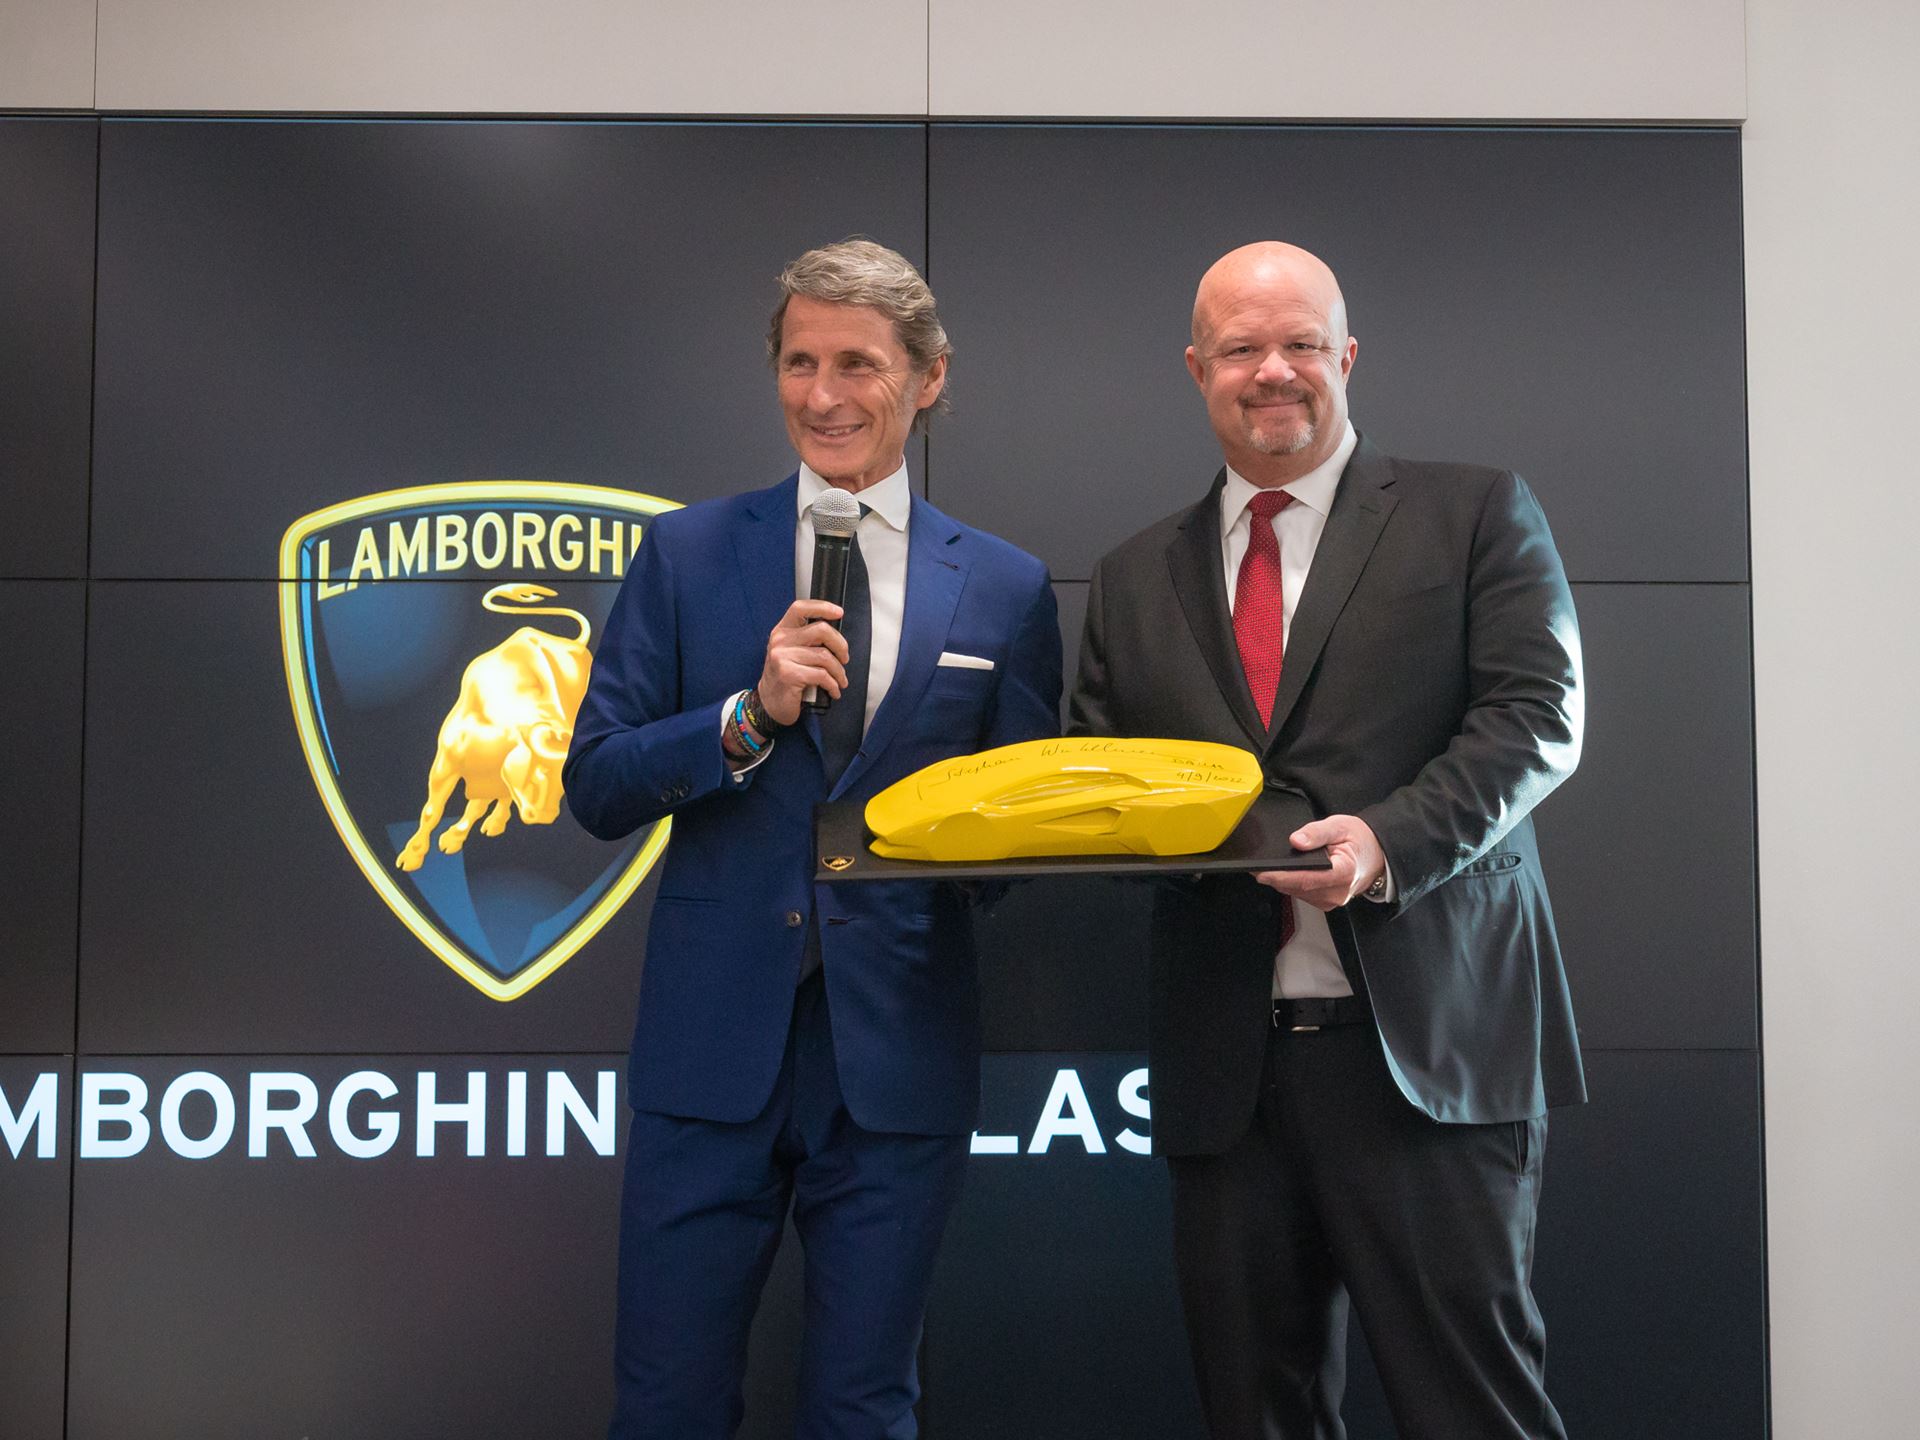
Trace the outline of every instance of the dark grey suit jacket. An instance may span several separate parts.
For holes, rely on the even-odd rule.
[[[1076,733],[1203,739],[1241,745],[1262,754],[1269,783],[1304,791],[1318,814],[1356,813],[1374,829],[1392,868],[1398,899],[1384,906],[1357,900],[1327,918],[1354,987],[1369,994],[1389,1066],[1409,1101],[1439,1121],[1490,1122],[1527,1118],[1586,1097],[1572,1009],[1529,813],[1577,764],[1583,720],[1579,640],[1570,592],[1542,510],[1523,480],[1507,471],[1389,458],[1362,438],[1344,472],[1291,627],[1271,727],[1263,730],[1233,641],[1217,520],[1224,470],[1203,500],[1132,538],[1103,559],[1094,573],[1069,729]],[[1266,1046],[1275,930],[1272,891],[1231,874],[1162,888],[1155,901],[1150,1035],[1154,1146],[1163,1154],[1219,1153],[1239,1138],[1251,1120]]]

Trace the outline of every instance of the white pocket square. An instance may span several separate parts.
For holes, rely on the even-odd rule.
[[[986,658],[952,652],[942,651],[937,662],[937,666],[981,670],[994,670],[994,662]]]

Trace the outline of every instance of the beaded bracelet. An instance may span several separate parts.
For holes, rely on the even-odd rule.
[[[757,760],[764,750],[767,742],[756,743],[741,722],[740,707],[740,698],[737,694],[729,703],[725,713],[722,734],[723,750],[736,759],[746,761]]]
[[[782,727],[766,720],[755,690],[737,692],[729,701],[723,725],[723,747],[736,760],[755,763],[763,759],[774,743],[773,733]]]
[[[747,697],[750,692],[743,691],[736,694],[730,718],[730,726],[750,756],[758,756],[764,751],[768,742],[763,739],[756,741],[755,732],[747,713]]]

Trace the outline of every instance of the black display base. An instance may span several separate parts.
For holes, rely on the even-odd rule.
[[[1261,793],[1226,840],[1210,852],[1178,856],[1098,855],[1018,858],[975,862],[937,862],[890,859],[874,854],[868,846],[872,837],[864,822],[864,801],[840,801],[818,806],[815,811],[816,881],[843,882],[912,879],[985,879],[1067,875],[1175,875],[1221,871],[1322,870],[1332,867],[1326,850],[1294,851],[1287,837],[1315,817],[1306,798],[1295,791],[1270,789]]]

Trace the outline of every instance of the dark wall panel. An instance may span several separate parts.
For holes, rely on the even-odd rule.
[[[89,118],[11,117],[0,119],[0,292],[0,454],[0,490],[7,495],[7,524],[0,527],[0,577],[75,577],[85,574],[93,331],[96,170],[99,122]]]
[[[982,1134],[1004,1135],[1020,1154],[976,1154],[941,1255],[928,1317],[928,1440],[1110,1440],[1118,1436],[1200,1440],[1199,1415],[1176,1298],[1168,1237],[1169,1201],[1165,1163],[1125,1150],[1116,1137],[1150,1129],[1119,1104],[1120,1082],[1145,1062],[1143,1055],[1053,1053],[986,1056],[983,1066]],[[1102,1153],[1077,1134],[1052,1138],[1042,1155],[1031,1150],[1058,1073],[1069,1068],[1076,1074]],[[1056,1113],[1073,1115],[1072,1102],[1062,1102]]]
[[[363,1050],[618,1050],[628,1043],[653,876],[593,939],[544,981],[510,1004],[491,999],[440,960],[390,910],[348,851],[324,808],[295,724],[283,659],[279,607],[283,586],[258,582],[96,582],[92,596],[80,1045],[90,1052],[254,1053]],[[424,799],[441,720],[457,699],[466,659],[505,636],[515,622],[479,609],[484,582],[402,582],[322,604],[379,598],[397,607],[375,640],[399,650],[391,704],[370,697],[354,725],[332,736],[380,868],[411,894],[416,886],[389,866]],[[561,876],[592,876],[613,856],[563,810],[550,826],[525,826],[515,817],[498,840],[471,834],[461,867],[486,924],[487,872],[524,864],[532,874],[555,850],[579,854]],[[613,584],[580,582],[566,593],[598,623],[613,595]],[[352,639],[353,611],[336,637],[321,622],[320,656]],[[417,634],[411,623],[416,606],[435,607]]]
[[[599,1154],[569,1118],[564,1157],[547,1155],[546,1071],[563,1068],[589,1107],[598,1104],[597,1074],[622,1068],[625,1055],[482,1057],[93,1058],[91,1072],[137,1075],[145,1085],[145,1143],[134,1156],[82,1156],[75,1213],[82,1244],[75,1270],[73,1437],[248,1439],[278,1430],[379,1440],[458,1434],[476,1440],[583,1440],[603,1434],[610,1396],[618,1196],[629,1113],[619,1104],[616,1154]],[[21,1332],[0,1356],[34,1365],[33,1384],[0,1399],[7,1440],[59,1437],[66,1270],[67,1105],[62,1108],[58,1211],[26,1186],[0,1189],[35,1262],[33,1304],[0,1308],[0,1322]],[[768,1280],[750,1343],[742,1440],[791,1436],[800,1342],[802,1251],[790,1226]],[[166,1087],[196,1070],[215,1074],[234,1096],[234,1131],[218,1153],[199,1160],[175,1154],[161,1124]],[[294,1072],[314,1084],[319,1110],[303,1128],[316,1154],[298,1158],[284,1130],[267,1130],[265,1159],[249,1156],[250,1073]],[[434,1071],[437,1101],[466,1099],[469,1068],[487,1074],[485,1155],[468,1156],[463,1125],[437,1126],[433,1157],[418,1157],[417,1075]],[[386,1077],[398,1095],[358,1094],[346,1110],[350,1135],[374,1137],[388,1112],[398,1118],[391,1149],[375,1157],[343,1154],[332,1136],[330,1113],[336,1086],[361,1070]],[[192,1141],[215,1134],[216,1103],[202,1094],[179,1105],[179,1128]],[[524,1155],[509,1155],[509,1075],[527,1072]],[[102,1119],[100,1138],[125,1142],[133,1132],[122,1118]],[[14,1072],[29,1062],[0,1061],[0,1075],[15,1098]],[[51,1428],[26,1429],[26,1417],[44,1410]],[[297,1097],[280,1089],[270,1103],[285,1110]],[[106,1105],[125,1106],[124,1090],[107,1089]]]
[[[1765,1253],[1759,1061],[1752,1052],[1588,1052],[1593,1104],[1553,1112],[1537,1252],[1539,1291],[1549,1333],[1549,1376],[1571,1435],[1629,1440],[1658,1435],[1740,1440],[1766,1434]]]
[[[1055,1050],[1070,1038],[1082,1050],[1139,1049],[1147,1043],[1148,961],[1146,938],[1153,900],[1152,882],[1107,877],[1060,877],[1021,882],[975,921],[982,966],[983,1034],[990,1050]]]
[[[1753,1048],[1759,1041],[1749,594],[1746,586],[1582,586],[1575,587],[1588,673],[1587,740],[1580,769],[1537,813],[1541,847],[1585,1046],[1599,1048]]]
[[[602,1427],[611,1398],[611,1336],[620,1162],[593,1152],[569,1120],[565,1156],[546,1155],[545,1072],[562,1067],[591,1106],[596,1100],[595,1071],[620,1067],[623,1056],[519,1057],[511,1063],[447,1056],[164,1061],[95,1056],[89,1069],[137,1074],[147,1085],[148,1141],[137,1155],[75,1162],[71,1440],[251,1440],[263,1434],[351,1437],[589,1437]],[[235,1132],[216,1155],[190,1160],[169,1149],[160,1121],[166,1087],[193,1069],[216,1074],[235,1094]],[[267,1131],[268,1158],[249,1158],[249,1072],[299,1072],[315,1084],[319,1110],[306,1130],[315,1155],[299,1159],[282,1131]],[[470,1068],[488,1072],[486,1156],[469,1157],[462,1127],[437,1126],[433,1157],[416,1155],[416,1072],[435,1071],[440,1101],[465,1099]],[[353,1134],[374,1135],[380,1111],[399,1116],[394,1148],[375,1158],[353,1158],[334,1145],[328,1120],[336,1085],[361,1069],[383,1073],[401,1092],[391,1100],[361,1094],[347,1112]],[[506,1074],[529,1071],[527,1156],[508,1158]],[[215,1103],[201,1094],[179,1105],[181,1132],[197,1141],[215,1134]],[[126,1124],[106,1122],[103,1138],[126,1139]]]
[[[804,249],[862,231],[917,257],[924,251],[924,138],[918,126],[185,122],[107,121],[103,145],[94,575],[99,576],[272,578],[280,532],[296,517],[344,499],[417,483],[495,478],[559,479],[619,486],[688,501],[773,482],[793,468],[762,350],[779,267]]]
[[[0,1052],[61,1052],[73,1049],[79,852],[81,735],[85,589],[81,582],[0,581],[0,671],[14,700],[0,705],[0,755],[5,755],[9,806],[15,821],[0,828],[0,914],[6,917],[0,948],[0,981],[6,997],[0,1004]]]
[[[1062,716],[1064,722],[1077,669],[1079,649],[1084,626],[1089,586],[1086,582],[1063,581],[1055,580],[1054,588],[1062,636],[1063,674]]]
[[[56,1094],[53,1111],[22,1138],[18,1153],[4,1138],[0,1141],[0,1283],[0,1434],[11,1440],[61,1440],[64,1407],[71,1163],[68,1140],[71,1130],[73,1063],[68,1057],[21,1057],[0,1055],[0,1089],[15,1120],[23,1120],[47,1094],[48,1076]],[[43,1143],[53,1152],[42,1156]]]
[[[1036,551],[1062,579],[1085,578],[1101,552],[1204,490],[1221,462],[1182,359],[1198,277],[1226,249],[1257,238],[1287,238],[1323,255],[1341,277],[1360,349],[1351,391],[1355,422],[1391,452],[1516,467],[1541,493],[1575,579],[1737,580],[1746,578],[1741,216],[1736,132],[935,126],[930,161],[930,278],[952,318],[956,416],[934,439],[931,478],[935,501]],[[1685,337],[1684,356],[1646,363],[1648,336]]]

